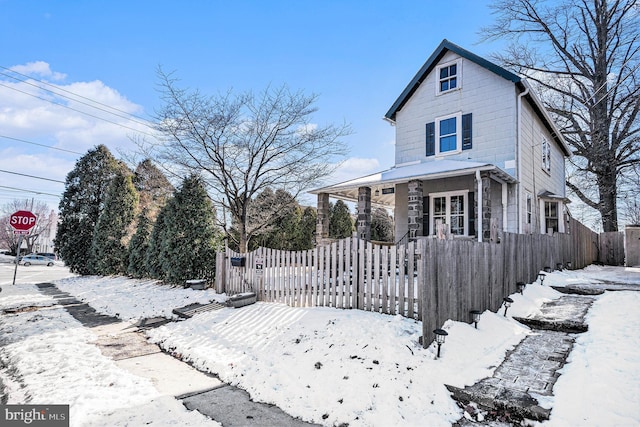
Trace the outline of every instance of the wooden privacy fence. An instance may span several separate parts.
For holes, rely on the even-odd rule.
[[[427,237],[399,246],[378,245],[354,238],[345,239],[307,251],[290,252],[264,248],[242,255],[228,249],[218,256],[216,286],[218,291],[230,294],[252,291],[256,293],[259,301],[279,302],[294,306],[322,306],[350,309],[358,309],[408,317],[423,320],[424,345],[432,340],[431,330],[440,326],[448,319],[470,322],[470,310],[499,310],[504,297],[516,292],[516,282],[533,283],[537,278],[539,272],[547,267],[554,270],[559,266],[579,269],[599,260],[599,235],[576,221],[569,220],[569,233],[546,235],[501,234],[499,243],[484,243],[468,239],[441,240]],[[245,266],[233,266],[232,261],[240,265],[243,257]]]

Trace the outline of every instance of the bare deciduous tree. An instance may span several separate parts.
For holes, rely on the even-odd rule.
[[[222,222],[225,227],[233,222],[239,233],[239,249],[244,252],[252,231],[247,225],[250,201],[267,188],[286,190],[295,196],[301,191],[317,184],[319,180],[332,172],[336,159],[344,155],[347,149],[340,139],[350,133],[347,125],[318,126],[311,121],[317,96],[291,91],[285,86],[274,88],[269,87],[258,95],[249,92],[236,95],[231,92],[209,97],[198,92],[179,88],[175,78],[159,69],[160,83],[164,105],[157,113],[157,128],[164,137],[161,143],[146,146],[146,153],[167,168],[183,175],[197,171],[207,181],[212,199],[228,217]]]
[[[639,5],[637,0],[562,0],[558,1],[532,0],[495,0],[492,6],[498,18],[494,26],[482,30],[486,39],[507,38],[513,41],[504,54],[497,55],[497,60],[527,77],[539,86],[545,105],[557,120],[566,139],[573,149],[572,173],[567,180],[567,186],[586,204],[599,212],[604,231],[618,231],[618,188],[621,178],[640,162],[640,129],[639,124],[640,98],[640,60]]]

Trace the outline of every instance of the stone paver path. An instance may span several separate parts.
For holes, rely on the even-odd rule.
[[[465,404],[474,402],[483,409],[497,413],[509,414],[512,420],[530,419],[540,421],[548,419],[551,409],[539,406],[536,397],[552,395],[553,386],[560,375],[558,371],[563,367],[575,341],[573,333],[587,331],[587,326],[584,322],[585,315],[593,302],[592,297],[580,297],[571,295],[562,297],[544,305],[539,315],[526,319],[514,318],[536,329],[533,333],[525,338],[508,354],[503,362],[494,372],[492,377],[484,379],[472,386],[462,389],[451,386],[446,386],[457,400]],[[457,425],[466,425],[462,420]]]

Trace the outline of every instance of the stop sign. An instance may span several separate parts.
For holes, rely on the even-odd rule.
[[[21,210],[14,213],[10,216],[10,224],[16,231],[23,232],[27,232],[36,225],[37,217],[32,212],[28,211]]]

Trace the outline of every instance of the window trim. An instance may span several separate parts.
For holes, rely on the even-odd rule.
[[[429,235],[434,235],[436,231],[434,225],[434,209],[435,199],[437,198],[446,197],[446,210],[445,217],[448,224],[450,225],[451,223],[450,198],[454,196],[463,196],[463,208],[464,212],[463,214],[464,234],[460,235],[454,235],[454,237],[469,237],[469,194],[470,190],[461,190],[444,192],[432,193],[428,193],[429,201]]]
[[[541,199],[541,234],[548,234],[548,228],[554,228],[552,227],[547,227],[547,220],[554,220],[556,223],[556,230],[553,231],[553,233],[559,233],[564,231],[561,228],[561,210],[562,208],[561,203],[556,200]],[[550,204],[555,204],[556,216],[554,217],[547,217],[547,204],[552,205]]]
[[[526,192],[525,206],[526,212],[525,223],[530,225],[532,224],[533,214],[533,196],[530,192]]]
[[[439,64],[436,68],[436,96],[437,96],[452,92],[462,89],[462,57],[445,63]],[[456,66],[456,87],[452,89],[448,89],[444,91],[441,90],[441,82],[444,80],[450,80],[450,78],[444,79],[440,79],[440,73],[441,69],[450,67],[450,66],[455,64]]]
[[[541,166],[542,170],[551,175],[551,145],[547,138],[543,136],[541,146]]]
[[[462,112],[458,110],[458,112],[444,116],[436,117],[434,121],[435,123],[435,157],[441,157],[450,155],[459,154],[462,152]],[[440,125],[442,121],[447,120],[455,117],[456,121],[456,148],[453,150],[441,152],[440,149]]]

